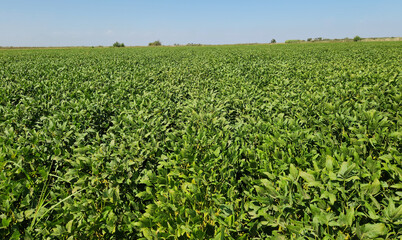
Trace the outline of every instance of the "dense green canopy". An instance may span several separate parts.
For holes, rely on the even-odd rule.
[[[0,50],[0,238],[65,239],[103,238],[107,239],[168,238],[265,239],[272,236],[294,239],[396,238],[401,235],[401,177],[401,70],[402,42],[355,43],[351,42],[285,45],[223,46],[141,48],[88,48],[64,49]]]

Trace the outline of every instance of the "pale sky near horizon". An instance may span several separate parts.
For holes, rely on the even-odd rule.
[[[402,37],[402,0],[348,0],[329,1],[309,0],[302,1],[290,0],[286,1],[254,0],[243,1],[231,0],[206,0],[202,1],[168,0],[141,1],[117,0],[113,1],[103,0],[70,1],[40,0],[0,0],[0,46],[111,46],[116,40],[131,46],[146,45],[150,42],[158,40],[167,45],[192,43],[211,44],[254,43],[265,43],[274,38],[280,43],[288,39],[306,39],[310,37],[336,38],[353,37],[357,35],[361,37]]]

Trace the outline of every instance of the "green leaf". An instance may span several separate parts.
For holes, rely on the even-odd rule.
[[[215,157],[219,157],[220,153],[220,149],[221,150],[219,146],[214,152]]]
[[[28,209],[30,210],[26,210],[24,213],[24,214],[27,219],[32,218],[34,213],[35,213],[35,209]]]
[[[296,167],[292,164],[290,164],[290,169],[289,167],[290,172],[290,176],[291,176],[293,180],[296,180],[298,176],[299,172]]]
[[[396,209],[395,204],[393,200],[393,199],[390,198],[388,201],[388,205],[384,210],[384,215],[387,217],[392,221],[394,221],[401,220],[402,212],[402,205],[401,205],[397,208]]]
[[[336,199],[336,195],[327,191],[323,191],[325,192],[321,195],[321,198],[326,198],[330,200],[330,204],[333,205],[335,203]]]
[[[374,220],[375,220],[379,219],[379,217],[374,210],[371,205],[370,206],[368,202],[365,202],[365,206],[368,212],[369,217]]]
[[[260,195],[265,195],[266,193],[270,196],[274,198],[276,198],[278,196],[278,192],[276,190],[273,185],[273,183],[266,179],[261,179],[261,184],[262,182],[263,187],[257,186],[255,186],[255,188]]]
[[[388,162],[392,160],[393,158],[393,156],[389,154],[385,155],[383,155],[378,158],[384,160]]]
[[[352,172],[356,167],[356,164],[354,163],[347,162],[343,162],[341,165],[340,169],[338,172],[338,176],[341,180],[345,181],[358,180],[360,179],[356,176],[354,176],[353,177]]]
[[[151,240],[153,239],[153,235],[150,229],[148,228],[142,228],[141,230],[144,236],[147,240]]]
[[[380,236],[386,235],[388,232],[388,230],[385,224],[381,223],[376,223],[378,224],[365,224],[361,229],[361,239],[367,239],[367,238],[371,239],[376,238]]]
[[[14,230],[14,231],[11,237],[10,236],[10,240],[19,240],[21,235],[18,230]]]
[[[11,218],[2,218],[2,227],[7,228],[12,220]]]
[[[328,155],[327,154],[326,161],[326,169],[329,171],[333,171],[333,166],[335,159],[332,157]]]
[[[380,181],[377,179],[375,179],[370,185],[368,194],[374,195],[378,193],[381,189]]]
[[[301,171],[300,171],[299,175],[307,182],[309,183],[310,182],[314,182],[315,180],[314,176],[311,174]]]
[[[402,183],[398,183],[390,186],[391,188],[402,189]]]
[[[64,227],[59,225],[56,225],[56,227],[52,229],[52,233],[53,231],[52,235],[56,236],[60,236],[64,234],[66,231]]]
[[[73,220],[70,220],[66,225],[67,232],[70,233],[72,232],[72,228]]]
[[[347,224],[348,226],[352,226],[354,218],[355,218],[355,212],[353,207],[346,209],[346,216]]]

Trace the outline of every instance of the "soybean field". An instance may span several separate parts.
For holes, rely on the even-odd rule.
[[[402,42],[351,42],[335,43],[170,47],[29,49],[2,49],[0,54],[0,239],[329,239],[402,239],[402,118]]]

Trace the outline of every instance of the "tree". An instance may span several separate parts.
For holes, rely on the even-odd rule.
[[[353,42],[357,42],[362,40],[361,37],[357,36],[355,36],[353,40],[355,41]]]
[[[163,44],[158,40],[153,42],[152,42],[147,45],[149,46],[160,46]]]
[[[308,38],[307,40],[308,42],[312,41],[312,38]]]
[[[113,47],[125,47],[124,43],[115,42],[113,45]]]
[[[271,44],[275,44],[276,42],[275,38],[274,40],[273,38],[271,41]]]

